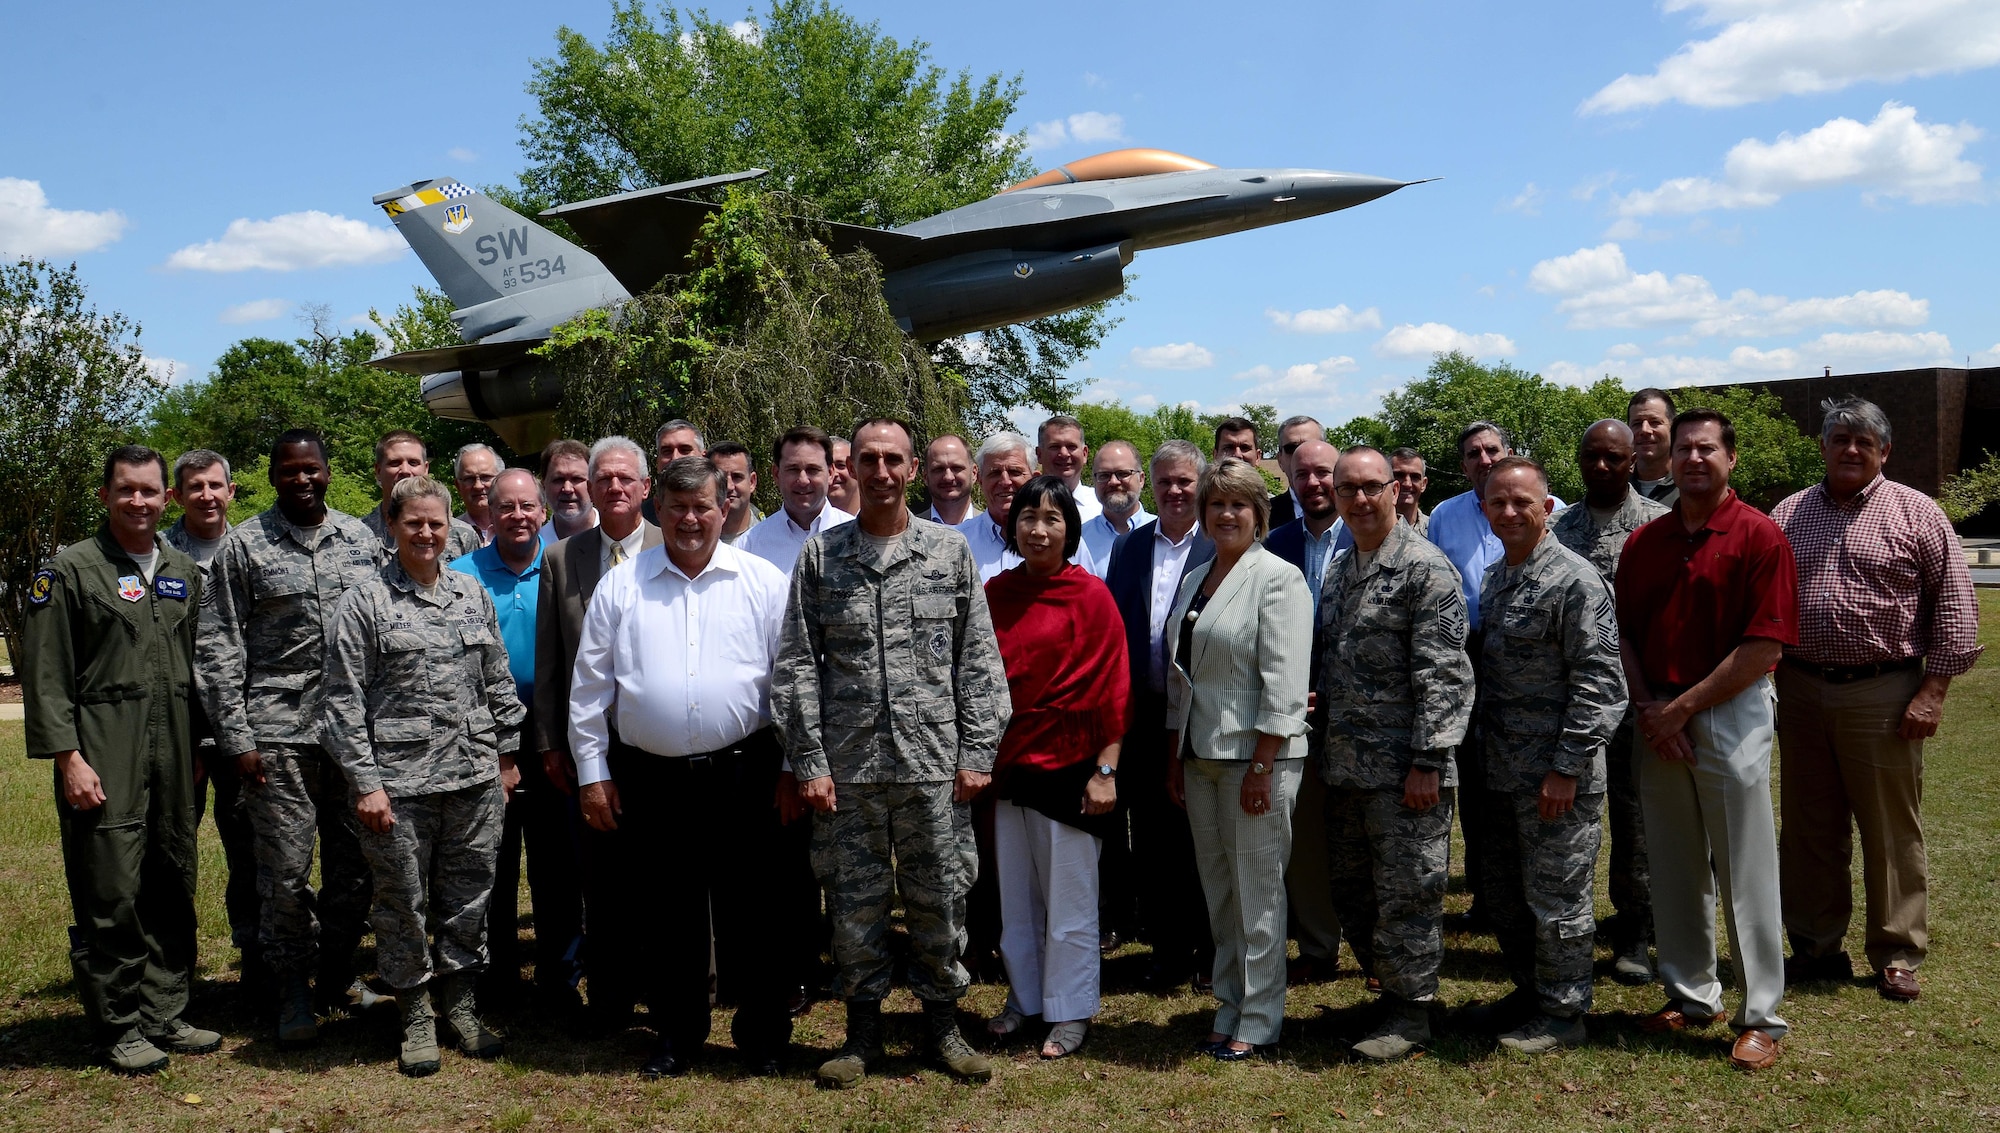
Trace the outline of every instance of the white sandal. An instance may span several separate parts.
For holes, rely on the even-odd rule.
[[[1002,1013],[987,1020],[986,1029],[990,1037],[997,1039],[1004,1039],[1015,1035],[1026,1021],[1026,1015],[1017,1008],[1010,999]]]
[[[1074,1053],[1084,1044],[1089,1024],[1087,1019],[1058,1023],[1053,1026],[1041,1050],[1041,1058],[1046,1059],[1059,1059]]]

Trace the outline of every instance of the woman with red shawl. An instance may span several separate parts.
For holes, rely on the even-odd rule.
[[[993,773],[997,793],[995,847],[1002,916],[1000,948],[1011,987],[1006,1009],[988,1023],[994,1038],[1011,1037],[1034,1015],[1051,1025],[1041,1057],[1062,1058],[1080,1047],[1099,1005],[1098,861],[1102,838],[1113,829],[1119,749],[1126,725],[1129,678],[1123,621],[1105,584],[1069,560],[1081,541],[1081,522],[1073,497],[1060,477],[1044,475],[1030,480],[1015,496],[1007,524],[1006,543],[1024,561],[990,579],[985,588],[1015,707]]]

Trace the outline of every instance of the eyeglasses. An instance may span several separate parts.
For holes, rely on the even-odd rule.
[[[1140,473],[1137,469],[1099,469],[1094,474],[1094,480],[1098,482],[1104,482],[1130,480],[1138,477]]]
[[[1357,495],[1364,495],[1370,498],[1380,497],[1391,485],[1386,482],[1371,482],[1362,484],[1341,484],[1336,486],[1335,491],[1338,496],[1343,499],[1352,499]]]

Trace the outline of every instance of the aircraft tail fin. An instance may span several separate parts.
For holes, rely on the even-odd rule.
[[[595,256],[461,182],[449,177],[416,182],[375,196],[372,202],[382,208],[461,313],[495,300],[553,286],[572,285],[565,289],[603,293],[606,301],[626,298],[603,263]],[[479,328],[461,324],[461,330],[471,339]]]

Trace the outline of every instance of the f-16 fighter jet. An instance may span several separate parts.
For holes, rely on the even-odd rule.
[[[1055,314],[1121,294],[1124,268],[1137,252],[1326,214],[1371,201],[1415,182],[1305,169],[1227,169],[1158,149],[1125,149],[1088,157],[1040,174],[986,199],[893,229],[829,224],[835,252],[868,249],[881,264],[885,299],[902,328],[919,341],[935,341]],[[563,220],[585,245],[579,247],[450,177],[410,184],[374,197],[451,299],[464,345],[404,352],[377,360],[373,365],[423,377],[423,399],[439,417],[487,422],[518,450],[527,451],[544,440],[562,391],[541,360],[528,354],[556,326],[591,308],[613,307],[683,269],[697,232],[719,205],[689,197],[689,193],[762,176],[765,170],[750,170],[557,206],[540,215]]]

